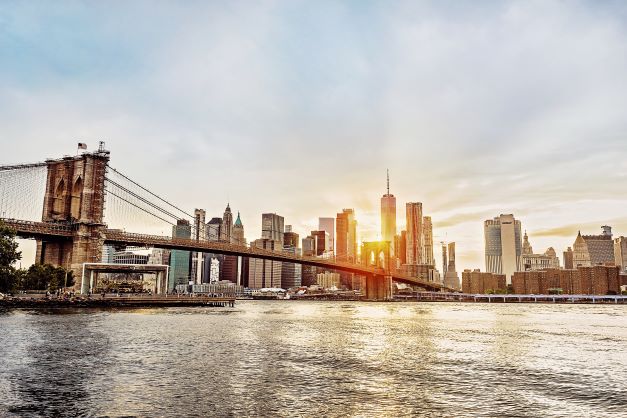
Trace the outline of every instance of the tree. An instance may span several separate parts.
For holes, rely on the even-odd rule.
[[[20,287],[25,290],[49,290],[53,292],[64,287],[65,286],[70,287],[74,285],[74,277],[72,271],[67,271],[67,284],[66,281],[66,270],[61,267],[55,267],[49,264],[33,264],[29,268]]]
[[[12,292],[16,290],[18,278],[17,271],[13,265],[16,261],[21,260],[21,253],[18,249],[18,244],[15,240],[16,235],[15,231],[5,225],[0,220],[0,292]]]
[[[19,244],[15,241],[16,233],[13,229],[9,228],[0,221],[0,267],[5,267],[12,266],[17,261],[21,259],[21,252],[17,250]]]

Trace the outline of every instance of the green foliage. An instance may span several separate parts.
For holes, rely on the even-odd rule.
[[[16,235],[15,231],[6,226],[0,221],[0,267],[7,267],[13,265],[17,261],[21,259],[21,252],[17,250],[18,248],[18,244],[15,240]]]
[[[13,267],[13,264],[17,261],[21,259],[21,253],[18,249],[18,244],[15,240],[15,231],[9,228],[0,221],[0,292],[13,292],[16,290],[19,278],[18,270]]]
[[[75,281],[72,271],[67,271],[67,283],[66,280],[66,270],[61,267],[57,267],[47,264],[36,264],[29,267],[20,286],[24,290],[46,290],[55,291],[64,287],[64,286],[69,287],[73,286]]]

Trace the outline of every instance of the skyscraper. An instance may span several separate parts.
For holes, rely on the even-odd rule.
[[[274,261],[263,259],[249,258],[249,269],[248,286],[253,289],[269,288],[272,287],[276,288],[281,287],[282,266],[281,262]],[[251,247],[273,251],[282,251],[282,241],[263,238],[255,240],[251,243]]]
[[[222,269],[222,264],[224,259],[223,255],[204,253],[203,274],[203,283],[210,283],[211,269],[213,268],[215,274],[216,264],[215,260],[217,260],[218,272]],[[206,235],[208,241],[221,241],[223,236],[223,218],[217,217],[213,217],[206,225]]]
[[[394,241],[394,237],[396,234],[396,199],[394,195],[390,194],[389,185],[389,170],[387,176],[387,193],[382,196],[381,201],[381,231],[382,241],[386,241],[390,242],[390,256],[395,256]]]
[[[329,234],[325,231],[311,231],[310,237],[311,235],[315,240],[316,252],[315,256],[321,256],[326,254],[329,250]]]
[[[208,241],[220,241],[222,238],[222,229],[223,219],[218,217],[214,217],[206,224],[206,233]]]
[[[238,256],[232,255],[223,255],[219,275],[221,280],[225,280],[236,284],[238,275]],[[233,243],[233,231],[234,229],[232,211],[228,202],[224,212],[221,232],[221,238],[222,242]]]
[[[312,257],[317,255],[316,240],[316,238],[310,235],[310,236],[306,237],[302,239],[302,255],[308,257]]]
[[[422,260],[423,264],[426,264],[434,266],[435,264],[434,256],[432,220],[430,216],[424,216],[423,219],[423,255]]]
[[[511,284],[511,279],[514,272],[522,270],[522,241],[521,224],[519,220],[516,220],[512,214],[502,214],[498,217],[484,222],[485,249],[485,259],[487,272],[506,275],[507,284]]]
[[[458,275],[456,271],[455,258],[455,242],[448,243],[448,264],[444,278],[444,285],[451,288],[456,289],[460,289],[460,283]]]
[[[246,242],[244,234],[244,227],[240,217],[240,213],[238,211],[238,215],[233,227],[232,239],[232,243],[245,246]]]
[[[287,262],[282,262],[281,288],[286,289],[301,286],[301,276],[302,270],[300,264]],[[283,251],[289,254],[296,255],[300,254],[299,245],[299,235],[292,231],[292,226],[286,224],[283,243]]]
[[[170,266],[168,282],[168,290],[171,291],[178,284],[187,284],[190,278],[190,252],[181,250],[172,250],[170,257]],[[182,238],[191,239],[191,226],[189,221],[185,220],[178,220],[176,225],[172,227],[172,238]]]
[[[206,215],[206,211],[202,209],[195,209],[194,214],[195,215],[194,219],[193,238],[199,241],[206,241],[206,226],[205,221]],[[202,264],[203,266],[204,257],[202,252],[192,252],[191,255],[192,259],[191,274],[191,279],[197,284],[202,284],[203,269]]]
[[[231,242],[236,245],[246,246],[246,242],[244,232],[244,228],[243,224],[241,220],[239,210],[238,213],[237,218],[235,221],[232,234]],[[247,287],[248,279],[248,258],[242,257],[238,257],[237,264],[238,273],[236,281],[238,285],[244,285],[244,280]]]
[[[398,256],[400,260],[401,264],[407,264],[407,232],[406,230],[402,230],[401,232],[399,244],[400,244],[398,251]]]
[[[341,213],[337,213],[336,222],[336,240],[335,238],[336,250],[335,255],[338,260],[345,261],[355,262],[356,258],[357,250],[356,229],[357,223],[354,216],[354,209],[343,209]]]
[[[263,213],[262,216],[262,238],[274,240],[278,241],[282,243],[283,242],[284,226],[284,219],[283,217],[273,213]]]
[[[227,206],[224,212],[223,216],[222,231],[222,235],[221,239],[225,242],[231,242],[232,237],[233,225],[233,218],[229,203]]]
[[[422,203],[418,202],[408,202],[406,205],[407,240],[407,264],[414,265],[423,264],[422,256],[423,250],[422,242],[423,238],[422,227],[423,223],[422,210]]]
[[[298,249],[299,247],[299,234],[292,231],[292,226],[290,225],[286,225],[284,234],[283,245],[285,247],[292,247]]]
[[[327,246],[329,252],[335,252],[335,219],[330,217],[319,217],[319,230],[328,232],[329,237],[329,241]]]

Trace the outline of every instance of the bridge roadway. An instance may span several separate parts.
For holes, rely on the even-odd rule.
[[[375,275],[386,275],[385,271],[370,266],[314,257],[307,257],[221,242],[186,239],[175,239],[171,237],[130,233],[119,230],[104,229],[104,243],[140,246],[230,255],[264,259],[282,262],[289,262],[368,276]],[[24,238],[47,239],[72,239],[76,231],[75,226],[61,223],[34,222],[0,218],[6,225],[16,230],[18,236]],[[397,271],[391,271],[390,275],[393,281],[419,286],[431,291],[451,290],[442,285],[402,274]]]

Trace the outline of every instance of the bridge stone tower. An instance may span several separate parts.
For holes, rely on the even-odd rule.
[[[361,263],[365,265],[376,267],[378,274],[374,274],[366,277],[366,299],[371,300],[387,300],[392,298],[392,278],[390,274],[391,265],[390,264],[390,242],[386,241],[377,241],[373,242],[365,242],[362,244],[361,257]]]
[[[78,288],[82,271],[82,264],[86,262],[99,262],[101,258],[103,239],[103,216],[105,192],[105,176],[110,152],[105,151],[101,143],[100,149],[96,152],[73,157],[66,157],[56,160],[47,160],[47,179],[42,216],[42,222],[71,224],[74,229],[72,240],[37,241],[36,262],[73,269]]]

